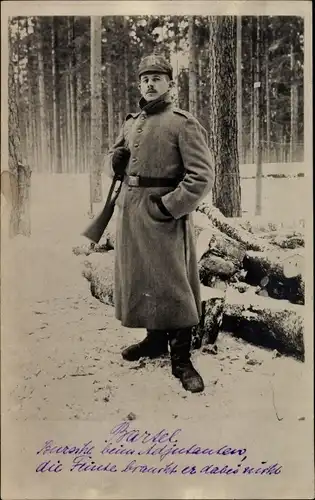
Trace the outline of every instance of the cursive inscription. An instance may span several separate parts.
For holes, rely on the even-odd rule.
[[[122,422],[114,427],[110,432],[111,435],[115,436],[116,443],[124,442],[129,443],[140,443],[144,444],[153,443],[153,444],[158,443],[158,444],[165,443],[178,443],[176,437],[181,433],[182,429],[177,429],[171,433],[165,429],[163,429],[156,434],[146,431],[142,432],[139,430],[130,428],[130,422]]]
[[[90,440],[80,444],[63,444],[57,443],[52,439],[48,440],[37,450],[36,454],[43,457],[43,461],[36,466],[36,473],[60,473],[67,470],[72,473],[89,472],[114,473],[168,475],[179,475],[188,476],[197,474],[204,475],[238,475],[249,476],[258,475],[263,476],[277,475],[282,472],[282,465],[277,463],[269,463],[266,459],[257,464],[251,463],[247,448],[225,444],[218,446],[207,446],[196,443],[184,445],[179,441],[183,438],[183,430],[179,428],[171,431],[164,428],[155,433],[148,430],[142,430],[135,428],[127,421],[123,421],[113,427],[102,443],[94,443]],[[210,456],[212,463],[205,463]],[[188,460],[193,459],[193,464]]]

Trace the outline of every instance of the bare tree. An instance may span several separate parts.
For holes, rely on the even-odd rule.
[[[39,123],[40,137],[40,160],[39,171],[45,171],[44,161],[47,161],[47,154],[48,148],[47,133],[46,110],[46,106],[44,72],[44,65],[43,42],[42,37],[41,22],[40,17],[34,21],[35,25],[35,29],[37,36],[37,40],[38,48],[37,52],[38,58],[38,87],[39,109],[40,125]]]
[[[69,57],[69,90],[70,104],[69,108],[70,112],[71,128],[71,150],[70,154],[71,158],[71,171],[76,173],[77,169],[77,151],[76,128],[76,99],[75,92],[76,88],[75,81],[75,68],[76,64],[75,57],[75,46],[74,41],[75,37],[74,28],[74,18],[69,16],[68,21],[68,45],[70,50]]]
[[[96,202],[100,202],[102,198],[101,167],[102,139],[102,94],[101,71],[101,40],[102,18],[99,16],[91,16],[91,139],[90,157],[92,162],[90,173],[90,187],[91,191],[90,202],[91,213],[93,213],[92,204]]]
[[[261,19],[258,15],[256,22],[256,28],[255,32],[256,36],[255,40],[256,44],[256,68],[254,86],[254,124],[255,140],[254,144],[255,150],[256,176],[256,215],[261,215],[262,184],[262,150],[261,146],[262,122],[261,110],[262,110],[261,102],[262,98],[261,65],[261,38],[262,34],[261,29]]]
[[[52,34],[51,32],[52,39],[52,79],[53,83],[52,87],[53,95],[53,126],[54,148],[53,152],[54,162],[54,170],[58,173],[62,172],[61,140],[60,119],[60,80],[59,65],[58,58],[56,58],[56,52],[58,45],[58,17],[53,16],[52,21]]]
[[[209,104],[210,148],[214,155],[214,160],[216,177],[213,192],[214,204],[226,217],[236,217],[241,216],[241,195],[237,138],[237,110],[236,87],[236,25],[235,18],[228,16],[210,16],[209,29],[210,27],[209,47],[210,63],[209,74],[211,83],[210,90],[210,100]]]
[[[192,114],[196,116],[197,112],[197,86],[196,63],[195,38],[195,20],[194,16],[189,16],[188,34],[189,56],[189,110]]]
[[[240,163],[243,163],[243,142],[242,137],[243,133],[242,110],[242,17],[237,15],[237,55],[236,59],[237,63],[237,114],[238,136],[238,147],[239,159]]]
[[[8,102],[9,122],[8,126],[9,138],[9,171],[2,172],[1,177],[1,183],[6,182],[11,193],[10,200],[11,210],[10,214],[9,235],[13,237],[19,234],[30,236],[31,232],[30,211],[30,196],[31,170],[29,166],[22,164],[20,132],[19,115],[17,103],[16,82],[14,75],[14,66],[12,58],[12,42],[10,36],[9,51],[9,85]]]
[[[266,17],[265,20],[264,37],[265,35],[264,52],[265,76],[265,87],[266,109],[266,146],[265,150],[266,158],[266,163],[270,162],[270,154],[271,132],[271,117],[270,102],[270,98],[269,71],[269,34],[268,17]]]
[[[291,101],[290,124],[291,124],[290,131],[290,160],[291,162],[295,161],[295,157],[297,144],[298,130],[298,88],[297,81],[295,77],[295,64],[296,66],[295,57],[295,49],[293,40],[294,35],[292,32],[292,39],[290,49],[290,54],[291,76]]]
[[[112,147],[114,140],[114,117],[113,96],[112,73],[112,64],[110,54],[109,56],[109,60],[107,63],[106,72],[107,94],[107,98],[108,120],[108,147]]]
[[[81,40],[79,36],[75,40],[75,46],[77,67],[76,88],[76,127],[77,149],[77,160],[79,168],[79,171],[83,171],[83,148],[82,143],[83,139],[82,126],[82,71]]]

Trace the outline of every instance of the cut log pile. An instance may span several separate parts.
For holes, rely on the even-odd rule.
[[[200,324],[194,330],[193,347],[197,349],[208,344],[215,344],[219,331],[225,330],[248,341],[304,360],[303,318],[304,314],[304,226],[302,220],[294,227],[287,227],[257,218],[251,221],[242,218],[232,219],[224,217],[218,209],[207,204],[202,204],[194,215],[196,231],[196,244],[200,278],[202,285],[202,302],[203,312]],[[85,259],[83,275],[90,282],[92,295],[107,304],[114,305],[113,282],[113,249],[115,245],[114,230],[110,229],[98,245],[83,249],[73,249],[74,253],[87,255],[89,259]]]

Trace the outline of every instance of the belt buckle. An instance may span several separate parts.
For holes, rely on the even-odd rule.
[[[128,185],[134,187],[139,187],[140,177],[135,175],[130,175],[128,179]]]

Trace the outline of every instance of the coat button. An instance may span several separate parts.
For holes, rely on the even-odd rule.
[[[139,146],[138,142],[137,144],[134,144],[135,149],[136,148],[140,147]]]
[[[142,131],[143,130],[139,128],[138,130],[137,128],[137,132],[141,133]]]
[[[133,163],[137,162],[137,158],[133,158],[132,161]]]

